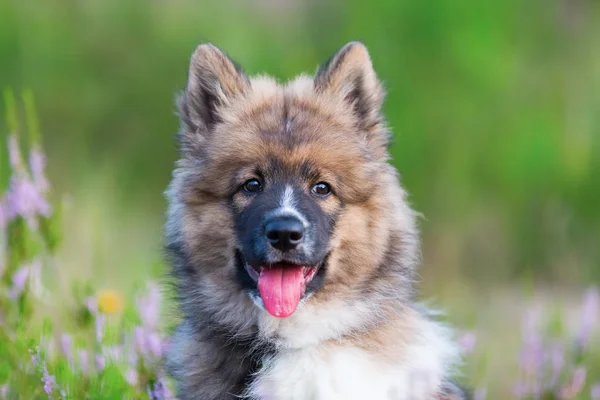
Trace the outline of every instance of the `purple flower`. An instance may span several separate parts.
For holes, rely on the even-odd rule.
[[[39,215],[48,217],[51,213],[51,208],[49,204],[33,182],[26,177],[11,176],[9,190],[6,194],[5,201],[6,212],[8,221],[20,215],[28,222],[29,226],[33,229],[37,228],[37,221],[36,217]]]
[[[31,357],[31,361],[34,366],[34,367],[38,367],[40,365],[41,361],[39,353],[39,349],[36,348],[35,350],[29,349],[29,353]]]
[[[31,176],[28,174],[22,159],[17,138],[12,134],[8,140],[8,145],[10,162],[13,170],[13,174],[10,179],[9,189],[2,200],[0,222],[0,226],[4,226],[13,219],[18,216],[23,217],[32,229],[37,229],[37,215],[49,216],[52,210],[44,195],[49,188],[49,184],[44,174],[45,160],[44,154],[40,149],[36,147],[31,150],[29,162],[31,169]]]
[[[47,369],[45,365],[44,364],[43,371],[42,382],[44,382],[44,390],[48,396],[50,396],[57,385],[56,384],[56,380],[54,376],[49,374]]]
[[[8,396],[8,390],[9,388],[7,384],[3,384],[5,385],[0,385],[0,398],[2,399],[6,399]]]
[[[80,367],[82,371],[85,375],[87,375],[89,371],[89,359],[87,350],[83,349],[82,348],[79,352],[79,357]]]
[[[44,153],[37,147],[33,147],[30,151],[29,160],[33,181],[40,192],[45,193],[49,188],[49,183],[45,176],[44,171],[46,163]]]
[[[581,321],[580,330],[578,335],[577,342],[581,349],[585,349],[589,342],[590,335],[597,322],[600,309],[600,295],[598,289],[594,287],[592,287],[585,292],[583,298],[581,312]]]
[[[147,359],[151,355],[156,358],[160,358],[163,353],[163,344],[161,336],[156,332],[139,326],[135,328],[134,334],[134,338],[137,350],[140,355]]]
[[[462,353],[467,354],[471,353],[474,349],[477,342],[477,335],[473,332],[466,332],[458,339],[458,343]]]
[[[73,361],[73,347],[71,335],[64,333],[61,336],[60,340],[61,344],[61,349],[63,353],[69,362],[70,363],[74,362]]]
[[[101,343],[103,338],[104,322],[104,317],[101,313],[96,316],[95,324],[96,332],[96,339],[97,343]]]
[[[134,334],[134,338],[136,346],[138,353],[143,354],[147,354],[148,352],[148,348],[146,338],[146,334],[144,328],[138,326],[138,327],[135,328]]]
[[[13,293],[16,297],[23,292],[27,283],[30,273],[30,269],[29,265],[24,265],[15,272],[12,278],[12,286]]]
[[[600,383],[595,383],[591,388],[591,399],[594,400],[600,400]]]
[[[175,398],[165,383],[163,374],[157,374],[157,380],[152,391],[152,387],[148,387],[148,394],[150,399],[157,400],[171,400],[175,399]]]
[[[523,329],[522,327],[523,344],[520,357],[521,367],[527,376],[534,379],[538,375],[543,364],[544,354],[543,339],[541,333],[539,332],[540,318],[539,310],[534,309],[530,309],[523,318]]]
[[[576,390],[577,393],[579,393],[583,387],[585,383],[587,372],[586,368],[584,367],[577,367],[573,373],[572,387]]]
[[[41,380],[44,384],[44,390],[50,399],[52,392],[56,389],[60,389],[56,382],[56,378],[52,375],[49,374],[47,367],[46,362],[41,359],[39,347],[34,350],[30,349],[29,350],[31,357],[32,364],[42,372],[42,376]]]
[[[28,265],[24,265],[15,272],[12,278],[12,287],[8,289],[7,293],[9,298],[13,300],[17,299],[25,289],[28,282],[30,284],[30,288],[38,291],[39,293],[41,286],[41,263],[39,260],[35,260]]]
[[[142,323],[145,326],[153,329],[157,327],[160,314],[161,294],[159,286],[151,283],[147,295],[138,298],[137,303],[138,309]]]
[[[150,356],[157,358],[161,357],[163,353],[163,343],[162,338],[157,330],[160,313],[161,295],[160,288],[155,284],[151,284],[146,295],[138,297],[137,301],[138,310],[142,321],[142,325],[135,328],[134,335],[134,340],[136,351],[146,359]]]
[[[92,296],[90,296],[86,298],[84,302],[86,307],[90,313],[96,315],[98,312],[98,306],[96,298]]]
[[[24,168],[19,145],[16,135],[13,134],[8,137],[8,149],[10,164],[13,170],[22,173]]]
[[[95,359],[96,369],[99,373],[100,372],[105,368],[105,359],[103,355],[101,354],[96,354]]]
[[[587,371],[585,367],[577,367],[573,372],[573,376],[571,382],[562,388],[560,390],[560,398],[569,399],[574,398],[582,390],[585,383],[586,375]]]
[[[161,337],[158,333],[154,332],[147,332],[146,341],[148,347],[150,351],[155,357],[160,358],[162,355],[162,350],[163,350]]]
[[[557,385],[559,379],[563,368],[565,364],[565,357],[563,348],[559,345],[556,345],[552,350],[550,355],[551,359],[552,369],[552,374],[550,382],[550,387],[553,388]]]
[[[133,368],[129,368],[126,373],[125,376],[126,381],[132,386],[136,386],[138,382],[138,375],[137,371]]]

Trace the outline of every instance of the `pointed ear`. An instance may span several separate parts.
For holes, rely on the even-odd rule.
[[[249,88],[249,81],[241,68],[218,48],[211,44],[201,44],[194,52],[191,59],[186,89],[178,101],[179,112],[183,123],[187,126],[189,132],[205,133],[211,129],[213,125],[221,120],[222,108],[228,105],[231,99],[244,93]]]
[[[328,92],[334,95],[342,97],[354,110],[363,129],[371,129],[382,123],[381,110],[384,97],[384,90],[375,73],[366,47],[361,42],[350,42],[343,47],[328,61],[319,68],[315,78],[315,90],[323,92]]]

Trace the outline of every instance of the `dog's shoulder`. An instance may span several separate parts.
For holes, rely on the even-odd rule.
[[[254,362],[254,357],[249,356],[252,350],[248,343],[232,339],[209,328],[193,329],[189,322],[184,321],[177,329],[171,339],[166,358],[166,365],[169,372],[177,384],[179,398],[183,400],[187,399],[222,400],[230,398],[235,399],[242,391],[256,366]]]

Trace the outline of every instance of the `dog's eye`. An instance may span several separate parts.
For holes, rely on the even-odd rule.
[[[329,184],[324,182],[321,182],[314,185],[311,190],[314,194],[321,197],[325,197],[329,195],[331,192],[331,188]]]
[[[257,179],[251,179],[246,181],[243,185],[243,189],[245,192],[252,193],[257,193],[261,191],[262,191],[262,186],[261,182]]]

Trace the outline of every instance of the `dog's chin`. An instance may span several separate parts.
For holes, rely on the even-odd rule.
[[[238,277],[249,296],[256,305],[265,310],[275,317],[284,318],[293,314],[298,304],[305,300],[322,286],[327,263],[327,256],[314,265],[303,265],[284,260],[273,263],[263,263],[251,264],[247,262],[241,251],[237,250],[236,255],[238,271]],[[273,300],[273,297],[279,297],[279,300]]]

